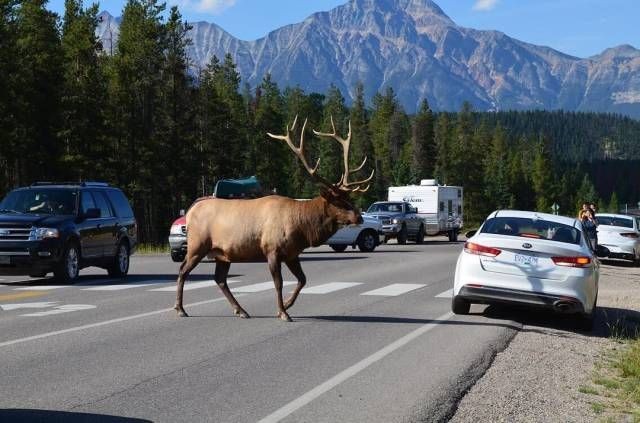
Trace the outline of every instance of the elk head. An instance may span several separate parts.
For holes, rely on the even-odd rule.
[[[331,183],[317,173],[320,162],[319,158],[313,168],[307,162],[304,150],[304,139],[307,122],[306,118],[301,131],[299,147],[295,146],[291,139],[297,124],[297,115],[292,126],[287,126],[286,135],[267,134],[272,138],[284,141],[294,153],[314,181],[321,186],[321,196],[326,202],[325,206],[327,216],[333,217],[335,224],[344,225],[362,223],[362,217],[359,211],[352,203],[350,195],[354,193],[365,192],[369,189],[369,185],[375,171],[366,179],[350,182],[349,175],[359,171],[363,168],[367,160],[366,156],[360,166],[354,169],[349,169],[349,152],[352,133],[351,123],[349,121],[349,131],[346,139],[337,135],[334,120],[331,116],[332,133],[325,133],[313,130],[315,136],[334,139],[342,146],[344,171],[338,183]]]

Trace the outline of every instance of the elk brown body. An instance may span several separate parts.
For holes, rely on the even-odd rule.
[[[305,202],[275,195],[249,200],[234,200],[210,198],[196,202],[187,213],[187,254],[180,268],[177,283],[177,298],[175,308],[180,316],[188,316],[183,307],[183,290],[186,277],[205,256],[216,260],[215,280],[237,315],[248,319],[249,314],[242,308],[228,288],[227,277],[232,262],[246,262],[266,259],[275,285],[279,319],[291,321],[286,310],[292,306],[301,290],[307,283],[298,257],[304,249],[324,243],[343,225],[362,223],[362,218],[358,210],[354,208],[349,198],[350,193],[367,191],[362,185],[369,182],[374,174],[362,181],[348,183],[348,174],[361,169],[364,164],[350,172],[347,166],[339,184],[332,184],[316,174],[317,166],[313,169],[309,167],[304,156],[304,123],[299,147],[295,147],[291,141],[289,127],[286,136],[269,135],[273,138],[285,141],[298,157],[313,179],[322,185],[321,195]],[[281,272],[282,262],[288,267],[299,282],[294,291],[285,302],[282,297],[283,282]],[[348,165],[348,151],[351,134],[344,140],[336,135],[334,126],[334,134],[325,134],[313,131],[319,136],[331,137],[343,144],[345,164]],[[295,130],[295,121],[291,131]]]

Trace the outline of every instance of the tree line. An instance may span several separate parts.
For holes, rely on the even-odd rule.
[[[338,133],[346,137],[349,121],[352,129],[351,165],[356,167],[368,156],[363,175],[376,169],[371,189],[357,200],[360,207],[386,197],[388,186],[418,183],[422,179],[435,177],[442,183],[465,187],[465,219],[476,224],[495,208],[535,209],[548,212],[556,202],[562,214],[572,214],[582,200],[597,201],[606,209],[617,209],[621,203],[640,201],[639,181],[640,122],[628,118],[605,114],[534,111],[481,113],[466,104],[456,113],[432,111],[426,98],[414,115],[405,112],[391,87],[374,95],[371,104],[366,104],[363,84],[355,84],[353,104],[348,104],[339,89],[332,85],[325,93],[307,93],[300,87],[279,87],[267,73],[257,88],[242,82],[232,56],[213,57],[205,69],[194,70],[187,55],[190,27],[175,6],[168,10],[156,0],[128,0],[123,9],[118,45],[107,53],[97,38],[98,4],[85,7],[82,0],[66,0],[63,18],[46,9],[47,0],[0,0],[0,193],[40,180],[65,181],[100,180],[122,187],[132,201],[144,242],[164,242],[169,223],[198,196],[211,193],[216,180],[256,175],[267,190],[304,199],[317,194],[317,189],[285,144],[267,138],[266,132],[281,133],[298,115],[309,120],[307,127],[330,133],[332,117]],[[320,172],[329,180],[339,180],[342,170],[340,145],[313,136],[309,130],[306,145],[309,157],[320,158]]]

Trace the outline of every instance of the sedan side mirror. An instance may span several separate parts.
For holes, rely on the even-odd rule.
[[[477,232],[477,229],[476,229],[465,232],[465,236],[466,238],[470,238],[474,236]]]
[[[97,208],[91,208],[86,210],[82,217],[86,219],[93,219],[100,218],[101,216],[101,210]]]
[[[608,257],[610,254],[610,250],[607,248],[601,245],[597,245],[596,248],[595,252],[597,257],[602,258]]]

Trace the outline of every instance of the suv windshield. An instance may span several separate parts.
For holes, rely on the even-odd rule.
[[[402,203],[376,203],[371,205],[367,211],[368,213],[377,212],[402,212]]]
[[[10,192],[0,204],[0,210],[4,212],[11,212],[35,214],[64,215],[72,215],[76,214],[77,196],[76,190],[62,189],[24,189]]]
[[[537,239],[542,239],[573,244],[580,244],[580,232],[577,228],[559,223],[540,219],[509,217],[498,217],[487,220],[481,229],[481,233],[494,234]]]

